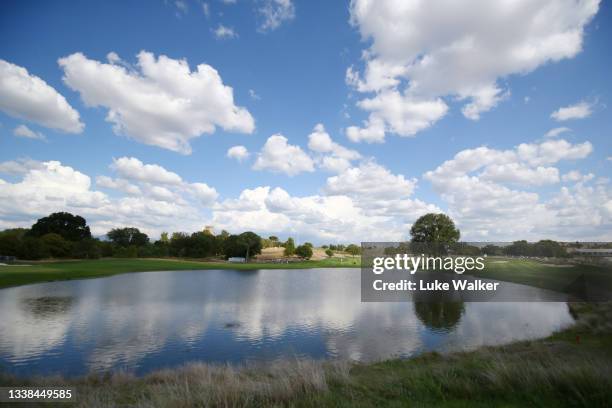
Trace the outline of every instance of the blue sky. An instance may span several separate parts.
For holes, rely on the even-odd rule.
[[[292,235],[319,242],[404,239],[414,218],[428,211],[446,211],[456,220],[466,238],[483,240],[539,238],[604,240],[612,238],[611,147],[609,55],[611,8],[592,0],[517,2],[515,11],[488,4],[487,19],[469,4],[456,13],[436,6],[400,7],[391,0],[341,2],[273,0],[185,1],[72,2],[6,1],[0,5],[0,59],[5,62],[0,84],[0,227],[26,226],[50,211],[66,209],[84,214],[99,235],[112,227],[131,223],[155,236],[165,230],[196,230],[207,224],[233,231],[251,229],[263,234]],[[189,92],[198,64],[207,64],[219,73],[211,88]],[[40,89],[14,85],[35,78],[66,100],[61,107],[52,110]],[[150,54],[152,67],[166,70],[168,77],[148,77],[138,63],[141,50]],[[228,148],[244,145],[249,156],[239,160],[227,156]],[[173,72],[184,60],[191,72]],[[546,133],[555,128],[570,128],[547,138]],[[51,125],[40,117],[55,117],[60,125]],[[129,81],[114,89],[119,77]],[[555,120],[552,113],[567,107]],[[164,178],[168,172],[181,180]]]

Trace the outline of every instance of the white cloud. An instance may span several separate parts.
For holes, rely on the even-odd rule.
[[[154,236],[158,236],[163,230],[191,231],[200,230],[207,221],[203,209],[212,205],[218,196],[216,190],[203,183],[156,184],[159,179],[155,177],[134,179],[132,183],[128,179],[103,176],[96,177],[96,186],[113,190],[120,194],[108,195],[92,188],[90,177],[57,161],[39,162],[28,160],[0,163],[0,171],[7,170],[21,176],[21,180],[14,183],[0,181],[0,228],[20,226],[28,227],[39,217],[58,211],[66,211],[84,216],[95,235],[102,235],[113,227],[134,226]]]
[[[571,129],[567,127],[559,127],[549,130],[545,135],[545,137],[553,138],[558,136],[563,133],[572,131],[571,130]]]
[[[258,29],[261,32],[271,31],[276,29],[285,22],[293,20],[295,16],[295,7],[291,0],[260,0],[257,11],[261,20]]]
[[[122,157],[113,161],[110,168],[116,172],[124,179],[141,183],[140,188],[147,194],[158,200],[172,202],[183,203],[186,198],[182,195],[185,193],[197,198],[199,202],[205,205],[211,205],[216,199],[218,195],[215,189],[204,183],[189,183],[185,181],[177,174],[167,170],[162,166],[155,164],[145,164],[137,158],[131,157]],[[111,187],[109,183],[106,183],[106,187]]]
[[[241,145],[237,145],[237,146],[230,147],[227,152],[227,157],[230,158],[235,159],[240,162],[247,159],[249,155],[249,153],[246,147]]]
[[[34,122],[42,126],[63,131],[69,133],[81,133],[85,126],[80,120],[79,113],[69,105],[65,98],[39,77],[32,75],[24,68],[0,59],[0,110],[14,117]]]
[[[200,203],[206,206],[212,205],[218,197],[218,194],[214,188],[210,187],[204,183],[192,183],[188,185],[188,188],[193,195],[200,201]]]
[[[361,159],[361,155],[357,151],[346,148],[337,143],[332,140],[330,135],[326,131],[323,125],[319,123],[314,127],[313,131],[309,136],[308,146],[310,150],[319,154],[317,161],[319,165],[327,170],[338,173],[350,167],[353,160]]]
[[[384,140],[384,134],[386,130],[401,136],[413,136],[418,132],[429,127],[446,114],[448,107],[442,99],[417,99],[410,96],[402,95],[397,90],[386,90],[369,99],[363,99],[357,103],[360,108],[371,113],[365,127],[361,129],[354,127],[347,128],[347,136],[353,141],[378,142]]]
[[[40,169],[44,167],[41,162],[27,158],[21,158],[19,159],[10,161],[2,162],[0,164],[0,173],[19,175],[27,173],[33,169]]]
[[[608,233],[611,219],[604,207],[612,195],[604,186],[588,188],[579,183],[571,189],[562,187],[558,194],[549,199],[529,190],[529,187],[559,183],[559,171],[555,167],[543,167],[564,160],[573,160],[586,157],[593,149],[589,142],[573,145],[564,140],[554,140],[541,143],[524,143],[511,150],[496,150],[485,147],[463,150],[434,170],[427,172],[424,176],[448,205],[450,213],[464,233],[464,238],[470,240],[503,240],[552,238],[565,240],[572,239],[611,239]],[[562,177],[563,181],[587,181],[593,178],[592,174],[584,176],[575,170]],[[571,203],[566,209],[560,203]]]
[[[389,170],[373,161],[369,160],[361,163],[358,167],[354,167],[347,169],[339,175],[328,178],[325,188],[325,192],[329,195],[344,195],[366,201],[382,201],[386,200],[407,198],[411,196],[416,186],[416,179],[406,179],[402,174],[398,175],[392,174]]]
[[[99,187],[107,188],[115,190],[118,190],[130,195],[141,195],[142,193],[141,189],[137,186],[124,179],[114,179],[110,177],[106,176],[98,176],[96,179],[96,185]]]
[[[177,185],[182,183],[182,179],[178,174],[171,172],[160,166],[155,164],[145,164],[137,158],[131,157],[122,157],[118,159],[113,159],[113,162],[110,167],[126,179],[150,183],[165,184],[172,184]]]
[[[406,239],[410,223],[428,211],[435,211],[440,209],[416,200],[402,200],[402,207],[390,208],[386,212],[376,208],[362,207],[358,200],[344,195],[315,195],[300,197],[292,196],[283,189],[266,187],[244,190],[238,198],[225,200],[215,206],[213,213],[213,225],[234,232],[245,230],[252,230],[263,235],[272,234],[299,237],[300,241],[311,240],[317,242],[342,242],[366,240],[395,240]]]
[[[552,113],[550,117],[558,121],[564,121],[574,119],[581,119],[589,117],[592,113],[592,105],[586,102],[582,102],[575,104],[560,108]]]
[[[460,2],[429,1],[410,3],[400,0],[355,0],[350,5],[351,23],[358,28],[364,41],[371,41],[370,46],[363,54],[365,65],[363,74],[351,67],[346,72],[346,82],[360,92],[376,92],[375,97],[365,100],[378,102],[359,106],[370,113],[368,130],[376,120],[384,121],[386,131],[403,135],[411,135],[430,126],[446,114],[440,107],[445,102],[439,101],[439,107],[424,118],[421,111],[414,119],[409,113],[415,104],[434,103],[440,97],[450,97],[465,102],[461,112],[468,118],[476,121],[481,114],[493,108],[510,93],[502,88],[498,81],[514,74],[526,74],[547,63],[573,57],[582,50],[583,29],[598,11],[599,0],[566,1],[542,0],[508,4],[483,0]],[[350,128],[349,138],[360,139],[359,128]],[[389,118],[389,111],[395,112],[396,120],[394,125]],[[369,136],[377,142],[383,138]]]
[[[364,127],[360,128],[356,126],[351,126],[346,129],[346,134],[349,139],[350,140],[357,143],[361,142],[372,143],[380,143],[384,142],[385,134],[385,128],[384,121],[380,118],[372,114],[369,119],[364,123]]]
[[[592,144],[588,141],[580,144],[572,144],[563,139],[556,139],[543,142],[539,144],[520,144],[517,148],[517,153],[521,160],[525,161],[532,165],[552,164],[562,160],[568,160],[581,159],[587,157],[593,150]]]
[[[296,175],[302,172],[310,172],[314,171],[314,161],[298,146],[288,144],[287,138],[280,134],[276,134],[269,137],[259,153],[253,169],[258,170],[267,170],[278,173],[284,173],[290,176]]]
[[[46,139],[45,135],[40,132],[37,132],[30,129],[27,126],[23,125],[19,125],[14,129],[13,134],[18,137],[33,139],[40,140],[46,140]]]
[[[102,106],[108,108],[106,120],[112,123],[115,133],[126,135],[140,142],[187,154],[191,152],[190,140],[206,133],[213,134],[218,126],[227,131],[251,133],[255,127],[253,118],[247,110],[234,104],[232,87],[224,85],[218,72],[211,65],[199,64],[195,71],[191,70],[186,60],[176,60],[163,55],[156,58],[152,53],[143,51],[138,54],[137,69],[127,69],[124,64],[99,62],[77,53],[58,60],[64,71],[64,81],[71,88],[79,92],[84,102],[89,106]]]
[[[214,34],[217,39],[233,39],[238,37],[238,35],[233,28],[224,26],[225,25],[219,24],[217,28],[213,31]]]
[[[591,180],[595,177],[593,173],[591,173],[583,175],[580,171],[576,170],[572,170],[562,176],[562,181],[567,182],[586,182]]]

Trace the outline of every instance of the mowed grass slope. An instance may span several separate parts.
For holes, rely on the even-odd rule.
[[[235,264],[223,262],[207,262],[199,260],[138,258],[122,259],[113,258],[94,260],[83,260],[33,263],[28,266],[0,266],[0,288],[39,282],[93,278],[131,272],[224,269],[244,270],[267,269],[307,269],[314,268],[361,267],[360,257],[333,257],[324,259],[285,263],[257,263]],[[484,271],[472,271],[468,274],[480,277],[512,282],[562,292],[574,281],[584,275],[593,284],[612,291],[612,269],[587,265],[553,265],[526,259],[488,259]]]
[[[287,263],[256,263],[234,264],[223,262],[207,262],[194,260],[137,258],[123,259],[110,258],[108,259],[47,262],[41,262],[24,265],[0,266],[0,288],[40,282],[93,278],[131,272],[196,270],[217,269],[249,270],[262,269],[300,269],[346,267],[360,267],[360,258],[348,259],[329,258],[317,260]]]
[[[565,292],[567,287],[572,284],[575,280],[583,276],[592,284],[612,291],[612,268],[588,265],[556,265],[525,259],[494,259],[487,260],[485,269],[482,271],[469,271],[470,275],[522,284],[547,289],[560,292]]]

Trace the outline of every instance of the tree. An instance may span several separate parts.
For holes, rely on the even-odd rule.
[[[412,242],[423,243],[452,244],[458,241],[460,237],[460,231],[456,228],[454,223],[451,218],[444,214],[427,213],[429,214],[421,216],[413,225],[410,231],[412,238]]]
[[[250,257],[261,253],[262,245],[261,237],[252,232],[248,231],[238,235],[231,235],[225,240],[224,247],[225,257],[244,257],[248,260]]]
[[[295,254],[302,258],[306,259],[310,259],[311,258],[313,254],[313,250],[311,246],[309,245],[304,244],[299,246],[295,249]]]
[[[313,244],[309,242],[306,242],[302,245],[309,246],[312,248],[314,248]]]
[[[186,255],[190,257],[201,258],[210,256],[215,254],[216,241],[215,237],[211,234],[205,231],[201,232],[196,232],[191,235],[189,240],[189,244],[186,253]]]
[[[170,241],[170,255],[180,257],[186,256],[188,250],[190,238],[188,234],[183,232],[173,232]]]
[[[354,244],[351,244],[347,246],[345,250],[350,254],[354,256],[359,255],[361,252],[361,248],[358,246]]]
[[[43,235],[40,239],[46,247],[48,251],[50,256],[56,258],[68,257],[70,255],[72,248],[72,243],[64,239],[61,235],[54,233],[50,233]]]
[[[20,246],[24,237],[27,235],[28,230],[23,228],[16,228],[14,229],[8,229],[0,232],[0,255],[13,256],[20,256]]]
[[[325,253],[328,257],[332,257],[334,254],[334,253],[331,249],[327,248],[329,249],[326,249]]]
[[[83,217],[65,212],[56,212],[58,213],[53,213],[46,217],[40,218],[30,229],[29,235],[33,237],[40,237],[49,233],[55,233],[61,235],[64,239],[75,242],[78,241],[91,238],[91,233],[89,228],[86,224],[86,221]]]
[[[274,242],[278,242],[279,240],[277,236],[272,235],[268,237],[269,240]]]
[[[113,229],[107,233],[107,237],[115,244],[121,247],[135,246],[138,247],[146,245],[149,241],[148,236],[144,233],[140,232],[138,228],[128,227],[126,228],[119,228]]]
[[[284,251],[284,255],[287,256],[292,256],[295,252],[295,243],[293,239],[294,238],[289,237],[285,243],[284,246],[285,247]]]
[[[49,256],[49,253],[46,247],[40,238],[31,237],[31,236],[24,237],[19,246],[18,253],[18,257],[24,259],[33,260],[37,260],[45,258]]]

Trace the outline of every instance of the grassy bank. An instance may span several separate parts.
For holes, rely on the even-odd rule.
[[[223,262],[206,262],[194,260],[137,258],[123,259],[111,259],[45,262],[32,263],[27,266],[0,266],[0,288],[40,282],[93,278],[131,272],[189,270],[224,269],[243,270],[266,269],[298,269],[344,267],[360,267],[360,258],[350,259],[344,259],[332,258],[320,260],[314,260],[284,264],[280,263],[256,263],[234,264]]]
[[[69,385],[77,388],[78,406],[95,408],[123,406],[154,407],[253,406],[339,407],[404,406],[488,407],[493,406],[565,406],[606,407],[612,400],[612,308],[610,304],[574,304],[571,310],[578,320],[574,327],[542,340],[523,342],[501,347],[489,347],[471,352],[446,355],[430,354],[408,360],[393,360],[372,364],[356,364],[345,362],[298,361],[277,363],[266,366],[247,366],[243,367],[215,366],[196,363],[172,370],[162,370],[140,378],[124,373],[67,380],[58,377],[23,380],[0,375],[0,383],[6,386],[45,385]]]
[[[470,275],[527,285],[560,292],[564,292],[568,285],[583,275],[590,283],[612,291],[612,268],[599,266],[562,264],[558,265],[526,259],[518,259],[495,258],[487,260],[484,271],[470,271]]]
[[[0,288],[40,282],[93,278],[131,272],[157,271],[223,269],[245,270],[264,269],[299,269],[345,267],[360,267],[360,258],[331,258],[289,263],[257,263],[233,264],[222,262],[207,262],[195,260],[138,258],[124,259],[111,259],[46,262],[33,263],[28,266],[0,266]],[[582,275],[601,287],[612,289],[612,269],[586,265],[553,265],[526,259],[492,259],[487,262],[485,270],[478,273],[471,272],[472,275],[533,286],[563,292],[566,287]]]

